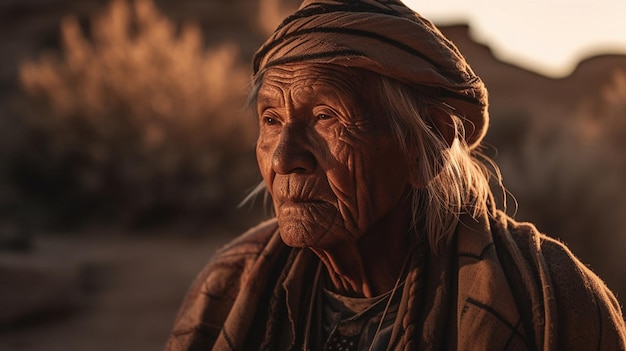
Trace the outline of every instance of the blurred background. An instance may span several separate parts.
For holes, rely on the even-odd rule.
[[[216,249],[267,215],[259,203],[238,208],[238,204],[260,180],[253,151],[257,125],[245,107],[252,54],[283,18],[300,4],[295,0],[127,0],[0,0],[0,350],[161,350],[186,288]],[[423,14],[438,23],[445,35],[454,41],[489,88],[492,119],[485,150],[500,166],[509,195],[507,211],[517,219],[535,222],[540,230],[563,241],[613,288],[622,304],[626,297],[626,155],[626,45],[610,38],[611,28],[604,28],[607,40],[551,66],[511,52],[517,46],[514,37],[499,42],[488,34],[505,30],[486,26],[479,16],[442,2],[443,10],[425,2]],[[521,13],[502,10],[491,15],[503,22],[519,18]],[[544,37],[561,27],[556,16],[543,31]],[[536,35],[522,26],[515,32],[519,39]],[[576,5],[556,0],[562,11]],[[548,49],[530,46],[526,51],[544,52]],[[419,2],[410,5],[421,13]]]

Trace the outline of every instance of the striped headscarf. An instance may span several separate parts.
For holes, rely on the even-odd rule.
[[[297,12],[286,18],[267,41],[261,46],[253,57],[254,76],[273,66],[291,63],[313,63],[334,64],[348,67],[365,69],[410,84],[429,88],[440,101],[453,109],[453,113],[462,119],[465,127],[465,140],[470,148],[475,148],[485,135],[489,121],[487,91],[480,78],[476,76],[458,49],[429,21],[407,7],[398,0],[305,0]]]

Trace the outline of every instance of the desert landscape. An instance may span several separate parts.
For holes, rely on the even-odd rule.
[[[242,207],[237,206],[260,179],[253,154],[256,127],[244,110],[251,54],[284,15],[300,3],[294,0],[172,1],[38,0],[0,1],[0,283],[0,350],[155,350],[163,347],[180,302],[193,278],[218,248],[268,214],[260,200]],[[518,219],[535,222],[541,230],[561,240],[608,283],[623,304],[626,296],[626,266],[623,256],[626,245],[626,142],[626,56],[609,54],[585,58],[568,78],[549,78],[497,59],[488,45],[474,41],[470,26],[461,23],[440,28],[454,41],[489,88],[491,121],[485,152],[500,166],[507,189],[507,211]]]

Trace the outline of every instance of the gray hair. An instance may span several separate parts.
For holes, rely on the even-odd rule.
[[[406,158],[414,185],[412,200],[412,225],[415,231],[426,236],[432,251],[438,252],[449,243],[462,215],[469,215],[473,218],[492,215],[495,210],[495,201],[489,182],[493,177],[504,193],[500,171],[493,161],[476,149],[470,149],[465,140],[464,122],[451,107],[438,100],[436,93],[425,87],[412,86],[384,76],[374,75],[374,79],[382,104],[386,107],[392,131]],[[444,136],[445,132],[438,129],[433,120],[442,116],[450,118],[444,124],[451,129],[453,138],[450,144]],[[411,155],[419,154],[418,159],[411,159]]]

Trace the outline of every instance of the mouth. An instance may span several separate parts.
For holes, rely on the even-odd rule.
[[[302,196],[294,195],[292,196],[288,195],[286,196],[279,196],[277,199],[279,204],[284,205],[313,205],[330,204],[331,202],[321,197],[313,196]]]
[[[327,204],[328,202],[321,199],[311,198],[285,198],[280,201],[283,206],[286,205],[310,205],[323,204]]]
[[[278,217],[289,218],[298,218],[302,220],[306,218],[310,218],[311,216],[318,217],[324,213],[326,213],[334,207],[329,202],[318,199],[289,198],[279,202],[276,207],[276,213]]]
[[[324,186],[321,190],[319,182],[313,180],[307,181],[291,177],[277,177],[272,186],[274,191],[272,195],[276,204],[285,205],[313,205],[332,204],[331,197]]]
[[[285,202],[302,203],[302,202],[309,203],[318,203],[327,202],[319,198],[312,198],[292,197],[288,197],[284,199]]]

